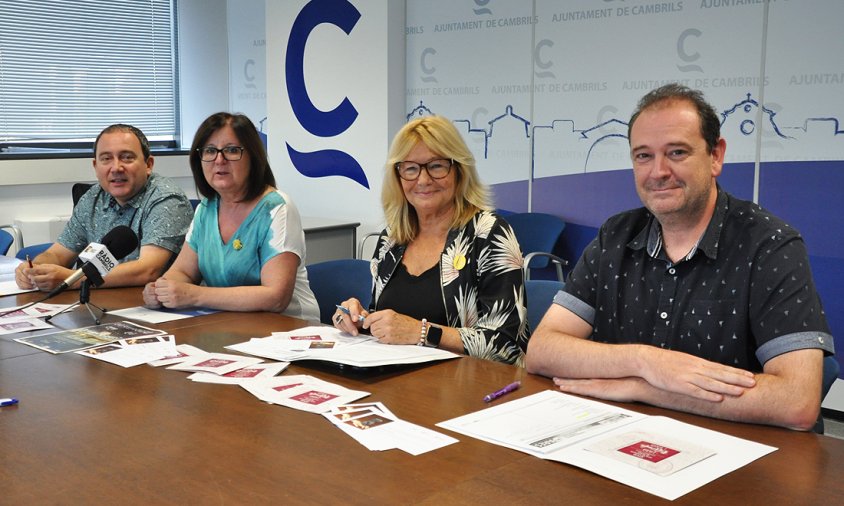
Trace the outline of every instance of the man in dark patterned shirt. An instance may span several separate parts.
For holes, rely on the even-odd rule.
[[[834,346],[813,281],[803,240],[793,228],[755,204],[734,198],[718,187],[715,179],[721,172],[726,147],[716,113],[699,92],[672,83],[651,92],[641,100],[630,121],[628,130],[636,189],[645,207],[610,217],[588,247],[530,341],[525,364],[530,372],[551,376],[561,391],[616,401],[635,401],[730,420],[770,424],[806,431],[813,427],[819,414],[823,355],[834,353]]]
[[[23,262],[16,271],[16,282],[21,288],[48,291],[53,289],[74,272],[73,265],[84,248],[91,242],[99,242],[114,226],[123,225],[130,227],[138,236],[140,246],[110,272],[103,286],[142,286],[160,276],[181,248],[192,217],[192,209],[184,192],[173,181],[152,173],[154,162],[146,136],[138,129],[129,125],[117,124],[106,127],[95,140],[93,166],[99,185],[94,185],[79,200],[67,225],[53,245],[33,260],[33,268]]]

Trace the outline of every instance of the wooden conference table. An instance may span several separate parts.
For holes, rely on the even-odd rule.
[[[22,401],[16,406],[0,408],[0,504],[591,504],[654,504],[663,500],[582,470],[459,435],[460,442],[416,457],[399,450],[372,453],[319,416],[261,402],[240,387],[190,382],[183,372],[140,366],[127,369],[74,354],[53,355],[12,341],[9,335],[0,337],[0,396],[17,396]],[[636,404],[631,408],[650,414],[659,414],[780,448],[779,450],[678,499],[677,504],[840,504],[844,498],[844,441],[810,433],[714,420]],[[482,396],[520,378],[524,386],[498,403],[552,387],[550,380],[527,374],[518,368],[471,358],[459,359],[377,373],[364,373],[316,364],[291,364],[286,373],[310,374],[344,386],[373,393],[365,401],[382,401],[400,418],[449,434],[433,424],[484,408]],[[273,314],[221,313],[156,325],[174,334],[178,343],[189,343],[209,351],[224,351],[222,346],[302,326],[305,322]],[[93,290],[91,301],[111,309],[141,304],[140,289]],[[55,318],[53,323],[65,329],[93,324],[86,310],[77,308],[72,314]],[[0,299],[0,307],[34,300],[33,293]],[[77,291],[59,295],[57,302],[74,302]]]

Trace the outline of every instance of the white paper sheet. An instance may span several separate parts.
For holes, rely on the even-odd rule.
[[[666,499],[673,500],[757,459],[776,450],[776,448],[741,439],[667,418],[647,416],[593,401],[549,390],[436,424],[441,427],[476,438],[522,451],[544,459],[571,464]],[[665,444],[678,446],[670,456],[656,462],[644,459],[633,460],[607,456],[606,449],[621,439],[628,438],[635,432],[657,438],[661,435],[670,435],[671,440]],[[686,465],[676,465],[677,471],[665,468],[676,462]],[[581,422],[581,416],[592,421]],[[650,445],[660,441],[644,441]],[[607,422],[593,423],[601,418]]]
[[[312,413],[322,413],[340,405],[347,404],[361,398],[368,396],[369,392],[351,390],[336,384],[330,383],[308,375],[290,375],[255,380],[241,383],[241,387],[245,389],[260,399],[266,402],[277,404]]]
[[[263,378],[274,377],[287,368],[289,362],[275,362],[271,363],[261,363],[245,367],[222,375],[200,372],[194,373],[187,378],[197,382],[208,383],[238,385],[245,382]]]
[[[140,306],[128,308],[110,311],[109,313],[123,317],[155,324],[210,314],[219,312],[216,310],[201,308],[193,308],[181,310],[157,309],[152,309]]]
[[[312,326],[285,333],[277,333],[272,336],[263,338],[254,338],[247,342],[230,345],[225,348],[251,355],[283,361],[306,360],[320,360],[360,367],[372,367],[385,365],[421,363],[459,357],[459,355],[440,349],[410,345],[389,345],[379,343],[369,336],[354,337],[328,326]],[[312,347],[312,343],[335,343],[329,347]]]
[[[237,355],[218,353],[208,353],[210,354],[195,356],[168,367],[168,369],[186,371],[211,373],[219,375],[223,375],[239,369],[253,365],[262,362],[261,359]]]

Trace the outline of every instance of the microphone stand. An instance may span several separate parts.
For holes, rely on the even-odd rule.
[[[101,322],[101,318],[107,311],[107,310],[91,302],[90,301],[90,281],[86,278],[81,282],[79,296],[79,301],[69,306],[55,314],[45,317],[45,321],[50,321],[50,319],[61,314],[74,309],[80,305],[84,304],[88,311],[98,326]],[[92,309],[92,306],[100,311],[100,317],[97,317]]]

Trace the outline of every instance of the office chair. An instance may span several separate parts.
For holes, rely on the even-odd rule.
[[[19,249],[15,256],[21,260],[26,260],[27,256],[31,259],[35,258],[38,255],[49,248],[53,243],[49,242],[47,243],[43,243],[27,246]]]
[[[370,256],[365,256],[365,244],[371,237],[376,239],[375,243],[377,246],[377,239],[381,236],[380,232],[370,232],[363,236],[364,237],[360,240],[357,255],[357,259],[369,260]]]
[[[93,183],[76,183],[72,185],[71,193],[72,191],[73,206],[75,207],[80,199],[93,185]]]
[[[554,247],[565,227],[566,223],[559,217],[543,213],[514,213],[505,218],[513,229],[522,251],[525,256],[525,279],[530,279],[530,269],[545,269],[552,263],[555,267],[558,281],[564,281],[563,268],[568,262],[552,253]],[[531,255],[535,252],[542,254]]]
[[[553,299],[557,292],[564,287],[564,283],[552,280],[525,280],[525,288],[527,300],[527,316],[529,325],[531,331],[535,331],[541,320],[544,315],[553,302]]]
[[[306,267],[310,286],[317,300],[320,311],[320,322],[327,324],[332,324],[331,318],[336,311],[336,305],[351,297],[357,298],[364,308],[368,307],[371,298],[372,280],[369,261],[357,259],[340,259],[311,264]]]
[[[22,233],[16,225],[10,224],[0,225],[0,255],[6,255],[14,243],[20,250],[23,245]]]
[[[822,383],[821,402],[825,398],[837,378],[838,378],[840,370],[840,365],[833,355],[824,357],[823,365],[823,378]],[[819,434],[824,434],[824,422],[822,412],[819,416],[813,431]]]

